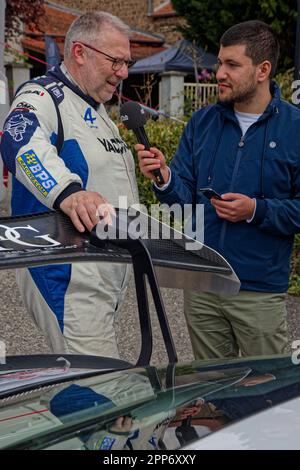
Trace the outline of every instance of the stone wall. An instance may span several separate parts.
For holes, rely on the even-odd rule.
[[[73,8],[82,11],[97,10],[95,9],[106,11],[120,17],[121,19],[132,27],[155,34],[162,35],[165,39],[167,43],[172,44],[181,38],[181,34],[175,29],[178,25],[183,23],[183,19],[178,17],[154,18],[148,15],[148,0],[64,0],[60,0],[60,2],[54,1],[51,3],[56,3],[62,6]],[[154,7],[156,7],[164,3],[164,0],[153,0],[152,2]]]

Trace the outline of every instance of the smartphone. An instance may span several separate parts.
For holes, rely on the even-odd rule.
[[[199,190],[206,198],[211,199],[213,197],[214,197],[218,199],[222,199],[221,195],[211,188],[200,188]]]

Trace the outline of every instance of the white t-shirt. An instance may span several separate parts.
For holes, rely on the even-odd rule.
[[[235,110],[235,114],[239,123],[240,127],[242,131],[242,135],[244,136],[251,125],[257,121],[262,114],[255,114],[236,111]]]

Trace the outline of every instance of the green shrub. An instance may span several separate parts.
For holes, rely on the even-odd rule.
[[[159,120],[157,121],[149,120],[145,128],[151,145],[155,146],[163,152],[168,162],[170,161],[174,154],[178,145],[182,133],[185,125],[169,120]],[[291,272],[289,293],[293,295],[300,295],[300,235],[296,235],[291,264]],[[140,202],[149,208],[151,204],[155,204],[158,202],[151,188],[151,182],[140,172],[136,156],[135,156],[137,180],[138,184],[140,197]],[[136,138],[133,132],[121,127],[120,130],[121,134],[135,155],[134,146],[136,143]],[[289,95],[288,87],[290,72],[289,71],[285,77],[281,74],[280,78],[284,83],[284,96],[286,100]]]
[[[300,295],[300,234],[298,234],[297,236],[296,234],[293,250],[291,261],[291,274],[290,279],[289,294],[296,295]]]
[[[292,87],[292,83],[294,79],[294,68],[292,68],[283,73],[278,73],[275,77],[275,81],[277,82],[281,89],[281,97],[285,100],[291,102],[291,98],[293,91]]]

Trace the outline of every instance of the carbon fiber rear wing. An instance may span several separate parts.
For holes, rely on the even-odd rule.
[[[149,364],[152,352],[152,334],[145,279],[148,279],[162,332],[169,361],[176,362],[177,357],[160,292],[159,287],[185,288],[232,294],[239,292],[240,282],[231,267],[221,255],[204,245],[163,224],[143,213],[139,213],[137,218],[129,217],[127,211],[119,211],[113,225],[109,227],[99,223],[91,233],[80,234],[74,227],[69,218],[60,212],[53,212],[15,217],[7,217],[0,219],[0,269],[40,266],[40,265],[79,262],[104,262],[133,263],[142,340],[140,354],[137,365]],[[136,228],[142,226],[142,231]]]

